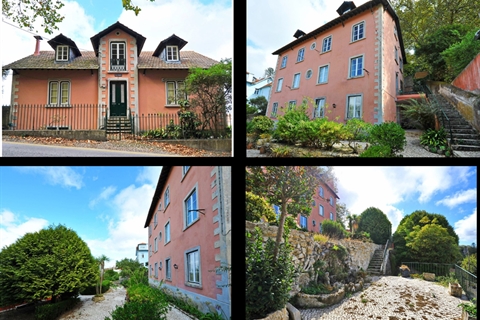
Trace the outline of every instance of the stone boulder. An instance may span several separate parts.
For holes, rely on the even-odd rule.
[[[423,278],[428,281],[435,281],[435,274],[433,273],[423,273]]]
[[[95,302],[98,302],[106,300],[104,299],[106,298],[102,295],[103,296],[95,296],[91,299]]]
[[[449,286],[448,291],[450,295],[457,297],[462,297],[462,289],[460,285],[456,283],[449,283]]]
[[[286,305],[286,307],[288,311],[290,320],[301,320],[301,314],[299,310],[294,307],[294,306],[287,302]]]
[[[257,320],[289,320],[289,314],[286,307],[284,308],[271,313],[264,318]]]
[[[302,293],[298,293],[295,298],[295,306],[301,308],[320,308],[338,303],[345,297],[345,291],[343,287],[336,292],[331,294],[327,294],[311,295]]]

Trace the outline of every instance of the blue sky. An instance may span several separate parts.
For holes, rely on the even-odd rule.
[[[34,232],[53,224],[63,224],[72,229],[88,244],[94,256],[104,254],[112,260],[106,266],[112,266],[115,260],[126,258],[134,259],[137,243],[148,241],[148,230],[143,228],[160,172],[162,167],[0,167],[0,248],[10,244],[28,232]]]
[[[456,167],[421,166],[423,167],[333,167],[338,180],[338,190],[339,202],[345,203],[352,214],[360,214],[369,207],[376,207],[383,211],[392,223],[393,231],[395,231],[399,223],[404,216],[410,214],[416,210],[424,210],[430,213],[435,213],[444,215],[459,236],[460,244],[469,245],[476,241],[477,227],[477,167]]]
[[[188,42],[183,51],[194,51],[218,61],[223,58],[233,58],[233,19],[232,0],[156,0],[152,2],[148,0],[132,0],[133,5],[138,6],[142,9],[137,17],[132,11],[126,12],[122,6],[122,0],[61,0],[66,5],[59,11],[65,18],[51,35],[43,33],[39,21],[35,30],[28,32],[14,27],[6,23],[1,23],[1,35],[2,43],[9,43],[0,48],[0,55],[2,66],[25,57],[34,53],[36,41],[33,36],[37,33],[44,38],[40,46],[40,50],[53,50],[46,42],[61,33],[73,40],[81,50],[93,51],[90,38],[114,23],[118,21],[147,38],[142,51],[154,51],[161,41],[175,34]],[[6,81],[2,80],[2,104],[10,104],[11,84],[11,76]]]

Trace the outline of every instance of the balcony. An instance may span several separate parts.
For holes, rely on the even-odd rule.
[[[124,59],[113,59],[113,57],[110,61],[110,71],[126,71],[126,60]]]

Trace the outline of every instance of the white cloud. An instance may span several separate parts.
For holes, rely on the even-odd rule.
[[[476,196],[477,192],[476,188],[472,189],[459,191],[452,196],[448,196],[444,199],[440,200],[436,202],[436,205],[442,204],[449,207],[450,208],[452,208],[460,204],[466,203],[469,202],[475,202],[476,200]]]
[[[109,267],[114,266],[115,260],[121,260],[124,258],[135,259],[135,249],[138,244],[148,240],[148,233],[144,226],[147,215],[156,186],[160,172],[158,167],[146,167],[138,175],[136,181],[145,182],[139,186],[131,185],[117,192],[108,191],[108,203],[112,208],[114,214],[105,217],[108,221],[108,238],[103,240],[97,239],[86,239],[89,237],[81,236],[85,240],[95,257],[104,254],[110,258],[110,262],[105,265]],[[107,201],[107,197],[98,201]],[[104,190],[107,193],[108,188]]]
[[[40,230],[49,225],[47,220],[38,218],[34,218],[26,217],[21,219],[15,214],[10,211],[4,209],[0,214],[0,249],[13,243],[18,239],[22,237],[27,233],[35,232]]]
[[[456,233],[459,237],[460,244],[470,244],[474,242],[476,243],[477,235],[477,209],[475,208],[472,214],[454,223],[454,228]]]
[[[104,187],[101,193],[94,199],[89,202],[89,207],[92,209],[101,201],[107,200],[108,199],[113,195],[116,190],[116,187],[112,186],[110,186],[106,188]]]
[[[426,203],[437,193],[447,190],[456,184],[464,182],[471,173],[467,167],[335,167],[335,173],[338,179],[338,185],[340,202],[345,203],[352,214],[360,214],[369,207],[376,207],[383,211],[388,217],[392,223],[392,232],[394,232],[405,213],[395,206],[411,198],[417,198],[420,203]]]
[[[233,54],[233,13],[232,8],[227,1],[214,1],[206,5],[196,0],[171,0],[150,2],[149,0],[139,0],[134,3],[142,9],[137,17],[132,11],[123,11],[118,20],[123,24],[147,38],[143,51],[154,51],[161,41],[174,34],[187,41],[188,43],[183,50],[194,51],[216,60],[223,58],[231,58]]]
[[[146,182],[152,184],[156,184],[158,181],[162,168],[161,166],[159,167],[143,167],[140,173],[137,177],[136,181],[141,183]]]
[[[24,173],[29,173],[40,174],[46,179],[49,184],[54,185],[60,185],[63,187],[74,187],[79,190],[83,185],[83,176],[75,171],[71,168],[67,167],[16,167],[17,170]]]
[[[257,77],[263,76],[264,70],[269,67],[276,68],[277,56],[271,53],[295,40],[293,36],[297,29],[301,30],[308,33],[318,28],[328,22],[338,17],[337,9],[341,5],[342,1],[329,1],[323,0],[319,1],[307,0],[296,1],[282,0],[264,0],[260,1],[247,1],[247,39],[254,44],[247,48],[247,71],[254,74]],[[357,7],[369,0],[358,0],[354,2]]]

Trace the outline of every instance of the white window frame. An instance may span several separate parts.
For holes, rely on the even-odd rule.
[[[154,239],[154,252],[157,252],[158,250],[158,239],[156,236]]]
[[[166,46],[166,53],[165,58],[166,56],[166,61],[179,61],[179,57],[178,46]]]
[[[164,204],[165,210],[166,210],[170,202],[169,193],[169,187],[168,185],[164,193]]]
[[[110,44],[110,71],[114,71],[117,72],[121,71],[126,72],[127,70],[127,47],[125,42],[123,41],[119,41],[113,40]],[[124,64],[119,64],[113,65],[112,60],[114,59],[118,59],[118,60],[122,59],[122,55],[120,54],[121,46],[123,46],[123,56]],[[114,46],[116,46],[116,55],[114,58]]]
[[[164,226],[165,240],[164,246],[165,245],[171,242],[171,235],[170,220],[166,222]]]
[[[157,278],[158,278],[158,262],[155,262],[154,271],[154,277]]]
[[[48,86],[48,99],[47,104],[53,106],[68,106],[70,103],[70,97],[71,85],[70,81],[64,80],[56,80],[52,81],[49,81]],[[66,102],[61,102],[63,101],[65,97],[63,89],[64,84],[68,85],[67,86],[66,98]],[[56,84],[56,93],[53,93],[53,85]],[[54,97],[56,101],[53,100]]]
[[[331,211],[330,214],[330,220],[333,221],[334,221],[333,217],[333,213]]]
[[[308,224],[308,218],[306,216],[302,215],[300,215],[300,227],[303,228],[307,228]],[[305,223],[304,225],[302,222],[303,220]]]
[[[329,65],[330,64],[326,64],[326,65],[319,66],[319,74],[317,80],[317,84],[323,84],[328,83]],[[326,78],[325,77],[325,72],[323,72],[324,77],[325,79],[320,79],[322,78],[322,70],[326,70]]]
[[[349,70],[348,79],[350,79],[362,77],[364,76],[364,70],[365,63],[364,54],[360,55],[359,55],[352,57],[349,58]],[[361,59],[361,70],[360,68],[361,73],[360,75],[354,74],[356,75],[352,76],[352,65],[354,60],[357,61],[356,64],[356,69],[358,69],[358,59]]]
[[[157,224],[158,224],[157,213],[155,213],[154,218],[154,228],[156,228]]]
[[[300,85],[300,83],[301,73],[295,73],[293,77],[292,85],[292,89],[298,89]],[[295,86],[296,79],[298,79],[297,84],[297,86]]]
[[[278,102],[274,102],[272,106],[272,109],[271,116],[274,117],[277,115],[278,109]]]
[[[330,35],[326,37],[322,40],[322,53],[325,53],[331,51],[332,41],[332,35]],[[328,49],[325,48],[328,46]]]
[[[171,264],[171,260],[170,258],[166,258],[165,260],[166,264],[165,270],[166,274],[165,275],[166,279],[171,280],[171,268],[172,268]]]
[[[191,167],[192,166],[182,166],[182,180],[183,178],[186,174],[187,174]]]
[[[313,118],[323,118],[325,115],[325,111],[326,97],[320,97],[315,99],[315,106],[314,111]],[[319,103],[322,101],[323,101],[323,103],[320,107]]]
[[[69,61],[69,46],[67,45],[58,45],[56,48],[56,61]]]
[[[355,42],[361,40],[365,38],[365,34],[366,28],[365,21],[360,21],[362,22],[357,23],[352,26],[352,33],[351,42]],[[360,28],[354,29],[359,26],[362,25],[363,25],[362,31],[362,36],[360,39],[360,31],[359,33]]]
[[[362,119],[363,102],[363,94],[349,94],[351,95],[347,95],[346,104],[346,119],[350,119],[357,118]],[[352,97],[359,98],[360,100],[360,108],[359,112],[358,112],[354,112],[358,110],[355,109],[354,111],[353,117],[349,117],[349,104],[350,98],[354,98]],[[357,117],[354,115],[357,113],[359,113],[359,116]]]
[[[166,84],[166,104],[169,105],[178,106],[179,104],[179,100],[183,98],[183,99],[187,99],[186,93],[183,97],[180,97],[180,93],[179,92],[185,88],[185,82],[182,80],[167,80],[165,86]],[[172,88],[168,87],[173,84],[173,91],[172,93]],[[173,99],[171,98],[171,94],[173,94]]]
[[[297,57],[297,61],[296,61],[297,63],[300,62],[304,61],[305,49],[305,47],[298,49]]]
[[[282,60],[280,69],[285,68],[288,60],[288,55],[286,55],[282,57]]]
[[[288,110],[292,110],[296,105],[296,100],[290,100],[289,102],[288,100],[287,108]]]
[[[323,187],[320,186],[319,189],[319,197],[320,195],[323,199],[324,197],[324,191]]]
[[[321,205],[319,205],[319,215],[323,217],[324,217],[324,207]]]
[[[395,60],[397,64],[399,64],[398,57],[399,59],[398,53],[398,49],[395,45],[394,49],[395,51]]]
[[[333,206],[333,197],[330,196],[330,201],[329,201],[331,206]]]
[[[198,246],[187,250],[184,252],[185,266],[185,285],[197,287],[201,287],[202,283],[201,255],[200,246]],[[196,270],[191,274],[191,267],[192,267]],[[195,272],[198,267],[198,276]],[[190,277],[193,273],[193,278]]]
[[[281,92],[283,83],[283,78],[279,78],[277,84],[276,92]]]
[[[198,210],[198,183],[196,183],[194,187],[185,198],[183,204],[184,202],[184,230],[189,227],[197,221],[199,220],[199,213],[198,211],[194,211],[188,212],[189,209],[194,209]],[[195,208],[188,208],[193,205],[197,207]]]

